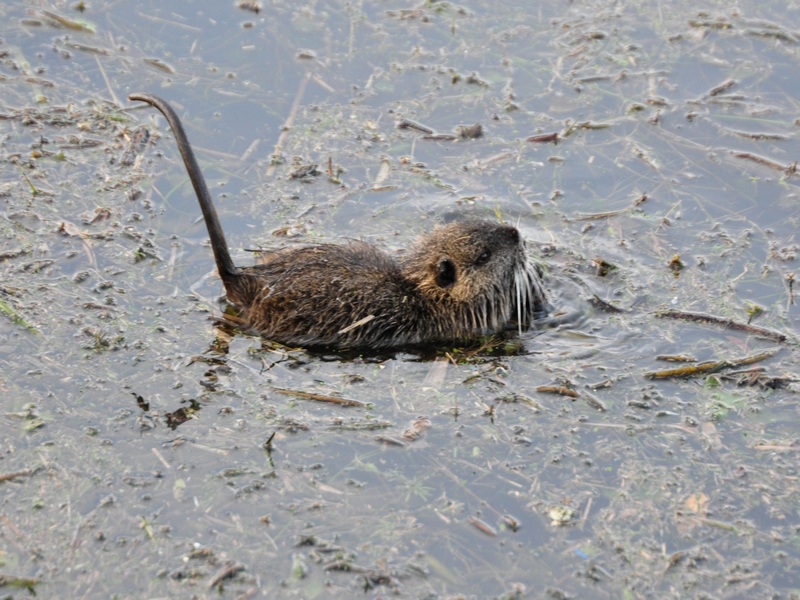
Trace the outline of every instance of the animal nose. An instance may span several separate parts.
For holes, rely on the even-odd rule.
[[[519,232],[515,227],[511,226],[504,226],[500,228],[500,232],[504,239],[508,241],[512,245],[519,244],[520,240],[520,236]]]

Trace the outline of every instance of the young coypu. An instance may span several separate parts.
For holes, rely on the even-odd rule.
[[[484,221],[463,221],[441,226],[419,239],[411,252],[398,260],[374,246],[363,242],[355,242],[283,249],[266,254],[262,264],[239,268],[233,264],[223,232],[204,179],[177,114],[167,102],[149,93],[134,93],[128,99],[149,103],[163,113],[172,129],[207,225],[215,261],[229,301],[242,310],[245,322],[268,338],[292,346],[377,349],[442,342],[463,341],[503,329],[515,319],[521,327],[544,310],[544,294],[538,269],[529,261],[519,232],[512,226]]]

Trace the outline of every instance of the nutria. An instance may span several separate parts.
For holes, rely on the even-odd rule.
[[[130,94],[129,99],[147,102],[159,110],[166,118],[174,134],[205,219],[219,275],[223,282],[229,302],[240,308],[244,321],[269,339],[289,345],[343,349],[377,349],[442,342],[466,341],[505,328],[514,320],[522,327],[544,309],[544,295],[538,268],[527,258],[524,242],[515,226],[478,220],[462,221],[441,226],[419,239],[411,252],[397,259],[371,244],[356,241],[340,245],[326,244],[267,252],[262,264],[239,268],[234,265],[212,200],[181,123],[173,108],[161,98],[147,93]]]

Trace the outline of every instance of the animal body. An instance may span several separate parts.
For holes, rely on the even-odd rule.
[[[240,309],[245,322],[269,339],[291,346],[378,350],[420,344],[468,341],[482,335],[503,330],[515,321],[522,327],[544,311],[545,296],[538,267],[528,258],[525,243],[515,226],[483,220],[465,220],[440,226],[418,239],[411,250],[397,259],[372,244],[357,241],[341,244],[326,244],[283,249],[265,254],[263,263],[244,267],[234,266],[225,237],[205,182],[178,115],[166,101],[149,93],[134,93],[128,99],[146,102],[163,113],[172,129],[206,223],[217,268],[225,288],[228,301]]]

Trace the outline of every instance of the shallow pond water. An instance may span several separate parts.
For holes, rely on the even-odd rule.
[[[800,592],[800,515],[798,511],[798,308],[796,294],[798,208],[797,73],[800,6],[775,2],[551,2],[390,4],[366,1],[322,3],[117,3],[7,2],[0,6],[0,140],[4,167],[0,173],[0,487],[0,590],[9,595],[48,597],[438,597],[574,598],[796,597]],[[536,327],[491,348],[439,349],[429,355],[343,356],[288,350],[217,325],[220,288],[196,204],[169,128],[154,110],[124,100],[133,91],[155,92],[175,104],[213,191],[236,261],[247,264],[256,249],[359,237],[398,251],[435,224],[457,216],[500,217],[518,226],[543,264],[554,313]],[[397,127],[404,118],[457,139],[429,139],[418,129]],[[484,135],[461,139],[458,127],[477,124]],[[315,164],[319,174],[297,177]]]

